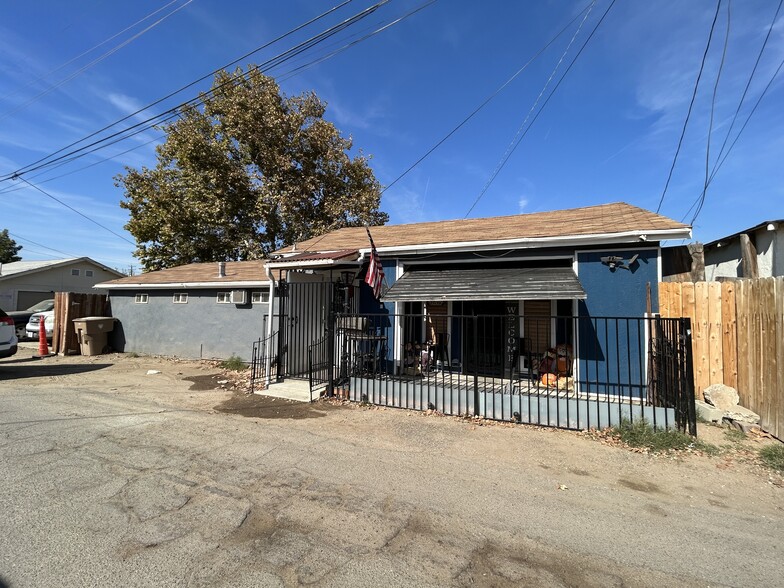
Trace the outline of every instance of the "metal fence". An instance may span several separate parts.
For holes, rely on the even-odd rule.
[[[333,365],[319,366],[323,378],[332,378],[328,388],[353,401],[416,410],[433,410],[452,415],[463,415],[571,429],[602,428],[619,424],[623,420],[636,421],[643,418],[656,428],[677,429],[697,434],[692,383],[691,333],[688,319],[493,315],[376,314],[372,315],[340,315],[335,319],[334,348],[325,355]]]
[[[281,373],[278,368],[279,364],[278,342],[280,338],[277,331],[268,336],[260,339],[254,342],[252,352],[250,366],[251,372],[250,387],[252,393],[266,388],[267,381],[274,382],[278,381]]]

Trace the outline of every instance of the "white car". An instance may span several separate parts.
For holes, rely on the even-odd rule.
[[[47,339],[51,339],[53,335],[54,325],[54,310],[36,313],[31,316],[26,326],[26,334],[28,338],[39,339],[40,321],[44,319],[44,323]]]
[[[17,352],[18,346],[18,340],[16,335],[16,331],[13,318],[8,316],[1,308],[0,311],[0,358],[13,356]]]

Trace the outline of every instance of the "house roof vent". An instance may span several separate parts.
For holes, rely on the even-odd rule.
[[[225,262],[220,261],[222,262],[218,262],[218,278],[222,278],[226,277],[225,268]]]

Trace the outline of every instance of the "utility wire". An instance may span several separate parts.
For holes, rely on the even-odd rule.
[[[718,163],[721,158],[743,104],[765,49],[782,6],[784,0],[780,0],[775,13],[768,28],[767,33],[756,59],[753,67],[748,79],[728,130],[714,166],[714,173]]]
[[[90,168],[116,159],[121,156],[144,147],[154,142],[164,140],[167,135],[159,135],[145,142],[87,165],[74,169],[62,174],[44,179],[38,182],[38,184],[43,184],[83,171]],[[66,165],[73,160],[67,160],[37,174],[33,174],[30,179],[34,179],[45,174],[52,169]],[[24,186],[16,186],[7,188],[0,190],[0,195],[11,192],[22,190]]]
[[[530,130],[564,80],[571,70],[605,19],[607,15],[614,5],[617,0],[612,1],[579,49],[572,60],[551,91],[525,130],[519,137],[512,150],[509,154],[510,157]],[[474,202],[466,215],[466,218],[479,201],[480,195]]]
[[[560,57],[551,73],[518,129],[506,150],[470,208],[465,215],[466,219],[490,187],[493,182],[503,168],[515,149],[519,138],[523,132],[531,115],[535,110],[553,78],[554,78],[560,66],[577,37],[595,5],[595,0],[591,4]]]
[[[31,183],[23,177],[19,177],[19,179],[41,193],[87,220],[121,239],[135,246],[136,243],[117,233],[111,229],[89,217],[80,211],[76,209],[37,186]]]
[[[701,195],[698,199],[699,203],[690,224],[693,225],[703,206],[706,198],[709,183],[710,167],[710,151],[717,93],[726,57],[731,27],[731,0],[727,0],[727,23],[724,43],[721,57],[713,89],[706,146],[705,169],[704,187]]]
[[[718,0],[707,43],[703,55],[702,60],[693,91],[686,117],[682,129],[677,147],[669,172],[656,212],[658,214],[661,209],[663,202],[675,169],[678,156],[680,152],[699,86],[700,81],[704,68],[721,6],[722,0]]]
[[[756,58],[755,63],[752,69],[724,140],[704,190],[711,184],[717,172],[726,159],[729,152],[740,137],[740,135],[765,94],[781,68],[781,63],[744,123],[742,128],[731,144],[729,149],[725,155],[725,149],[740,111],[744,102],[753,79],[770,36],[783,4],[784,0],[780,0],[775,13],[771,21],[765,38]],[[687,211],[682,219],[682,223],[690,213],[704,198],[702,194],[695,200]],[[692,225],[695,221],[699,213],[696,213],[691,220]]]
[[[270,68],[281,64],[309,48],[338,33],[357,21],[356,18],[363,18],[369,14],[366,9],[361,16],[357,15],[343,22],[272,58],[263,64],[251,67],[246,71],[239,74],[230,75],[226,81],[218,85],[201,95],[123,129],[52,159],[43,158],[39,165],[32,164],[21,171],[17,175],[28,173],[43,168],[49,167],[58,162],[68,158],[75,159],[91,153],[145,131],[179,116],[182,110],[196,107],[225,87],[236,83],[242,79],[247,79],[254,71],[265,71]],[[59,153],[69,147],[84,141],[86,138],[75,142],[55,153]],[[146,109],[145,107],[120,120],[124,120]],[[111,125],[88,136],[91,137],[115,125]],[[382,0],[377,7],[390,0]]]
[[[591,2],[556,34],[507,80],[492,93],[456,126],[390,183],[383,188],[380,193],[382,194],[397,183],[422,162],[477,114],[500,93],[525,70],[533,62],[543,53],[575,22],[579,19],[582,14],[592,6],[594,2]]]
[[[323,62],[368,39],[399,23],[424,9],[436,2],[438,0],[429,0],[394,20],[379,27],[367,34],[355,40],[345,44],[337,49],[321,57],[287,72],[284,79],[288,79],[306,69]]]
[[[197,104],[201,101],[199,98],[191,99],[150,118],[84,146],[73,150],[59,157],[54,157],[69,149],[94,137],[128,120],[160,103],[234,65],[252,55],[293,34],[324,17],[352,1],[346,0],[340,4],[247,53],[235,60],[187,84],[159,99],[65,146],[34,162],[0,178],[0,181],[31,172],[73,155],[130,130],[141,126],[180,109]],[[292,52],[300,52],[311,45],[317,43],[342,30],[372,13],[390,0],[381,1],[338,24],[280,54],[271,60],[285,57]],[[233,76],[225,84],[232,83],[238,79]],[[220,86],[209,91],[206,95],[210,94],[221,87]],[[259,67],[249,69],[246,75]]]
[[[28,242],[36,246],[70,257],[81,257],[74,254],[61,251],[36,242],[35,241],[12,234],[9,231],[9,233],[15,240],[19,240]]]
[[[380,190],[380,195],[385,192],[409,173],[445,142],[478,113],[514,80],[533,62],[543,53],[568,29],[589,9],[593,2],[590,2],[540,49],[521,67],[508,79],[492,93],[466,117],[455,127],[390,183]],[[313,243],[314,247],[326,235],[322,235]]]
[[[50,86],[16,107],[9,110],[0,115],[0,121],[23,110],[27,107],[83,73],[88,69],[107,58],[140,37],[177,12],[189,5],[193,0],[187,0],[186,2],[150,25],[121,43],[75,71],[56,83]],[[121,34],[152,15],[169,6],[179,0],[174,0],[162,8],[159,9],[110,38],[53,70],[47,74],[32,81],[25,86],[26,87],[61,69],[76,60]],[[16,93],[19,91],[10,93],[9,96]]]
[[[773,75],[759,97],[743,124],[735,138],[732,142],[721,160],[717,164],[711,175],[709,183],[713,181],[717,172],[723,165],[735,145],[739,139],[762,100],[783,68],[784,68],[784,58],[779,64]],[[696,220],[696,215],[692,221]]]

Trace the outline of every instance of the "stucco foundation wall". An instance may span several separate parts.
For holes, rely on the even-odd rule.
[[[235,354],[247,362],[251,357],[253,343],[266,333],[265,321],[268,314],[269,303],[237,305],[216,303],[218,290],[176,290],[188,293],[188,302],[183,304],[173,304],[174,290],[148,290],[148,303],[138,303],[134,301],[136,292],[111,292],[110,297],[112,313],[118,320],[109,343],[119,351],[180,357],[190,359],[225,359]]]

